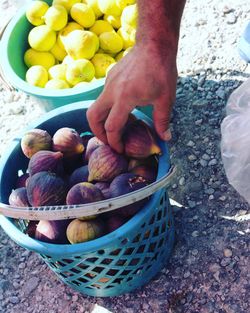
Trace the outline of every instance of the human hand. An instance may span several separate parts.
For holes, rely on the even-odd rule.
[[[111,69],[107,77],[103,92],[87,111],[87,116],[90,127],[94,134],[102,141],[109,144],[117,152],[122,153],[123,147],[121,139],[123,129],[128,119],[130,112],[137,106],[145,106],[151,104],[153,105],[153,118],[156,131],[162,140],[171,140],[171,135],[169,125],[170,115],[175,98],[177,74],[176,63],[176,54],[167,48],[162,49],[151,43],[141,46],[137,43],[134,47],[122,60]]]

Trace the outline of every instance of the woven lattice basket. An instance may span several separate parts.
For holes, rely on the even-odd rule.
[[[174,229],[172,215],[166,187],[162,187],[158,191],[154,192],[147,203],[138,213],[122,226],[113,232],[94,240],[84,243],[69,245],[59,245],[46,243],[35,240],[25,234],[27,222],[21,219],[12,219],[0,215],[0,224],[6,233],[18,244],[23,247],[39,254],[52,270],[64,282],[80,292],[94,296],[114,296],[131,291],[146,284],[166,263],[171,253],[174,240]],[[88,130],[86,116],[86,110],[90,102],[79,102],[47,113],[42,119],[28,128],[37,127],[48,130],[52,135],[59,127],[72,127],[81,132]],[[0,166],[0,202],[6,203],[17,176],[18,170],[27,170],[27,160],[22,155],[20,145],[20,138],[16,138],[3,157]],[[23,211],[33,219],[37,212],[42,216],[63,216],[63,218],[72,216],[70,209],[61,208],[43,210]],[[159,159],[158,174],[157,181],[163,179],[169,168],[169,158],[166,144],[159,142],[163,152]],[[133,112],[140,118],[149,121],[145,115],[139,112]],[[144,195],[148,196],[149,185],[145,190]],[[121,198],[126,199],[126,195]]]

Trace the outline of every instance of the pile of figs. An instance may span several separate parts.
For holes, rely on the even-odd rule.
[[[153,129],[142,120],[134,118],[125,126],[122,138],[124,146],[124,154],[119,154],[110,147],[102,142],[90,132],[81,133],[72,128],[66,127],[60,128],[52,135],[45,130],[39,129],[32,129],[25,134],[21,141],[21,147],[24,154],[29,160],[27,171],[17,178],[16,185],[9,197],[9,204],[16,207],[30,207],[85,204],[119,196],[142,188],[156,180],[158,168],[158,156],[161,152]],[[50,243],[63,244],[73,244],[88,241],[99,237],[114,231],[126,222],[140,210],[148,200],[147,198],[106,213],[74,219],[49,221],[45,220],[35,221],[28,221],[26,233],[30,236],[38,240]]]

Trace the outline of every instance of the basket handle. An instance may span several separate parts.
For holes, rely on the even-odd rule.
[[[10,217],[31,220],[55,220],[68,219],[96,215],[106,212],[114,210],[133,203],[148,197],[160,189],[169,187],[171,183],[171,179],[176,171],[176,167],[171,167],[167,174],[166,174],[158,180],[145,187],[133,192],[114,198],[96,202],[79,205],[68,205],[52,206],[30,207],[14,207],[0,202],[0,214]]]

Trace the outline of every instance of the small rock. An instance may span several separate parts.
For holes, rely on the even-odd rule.
[[[196,146],[195,145],[195,143],[194,142],[190,140],[186,145],[190,147]]]
[[[195,208],[196,207],[196,203],[193,201],[189,200],[188,202],[188,206],[191,208]]]
[[[208,166],[213,166],[217,164],[217,160],[215,159],[211,159],[213,160],[209,161]]]
[[[9,298],[9,302],[13,304],[18,304],[20,301],[21,300],[17,297],[15,296],[13,296]]]
[[[200,160],[200,164],[202,167],[206,167],[208,163],[206,160],[202,159]]]
[[[228,258],[232,257],[232,253],[233,254],[232,252],[233,251],[227,248],[223,250],[225,251],[223,252],[225,257]]]
[[[194,155],[189,155],[188,158],[188,160],[192,162],[193,161],[197,160],[197,157]]]
[[[222,195],[224,196],[219,197],[219,200],[224,201],[226,200],[226,196]]]
[[[24,292],[26,296],[30,295],[32,291],[36,289],[40,281],[38,277],[32,277],[26,282],[28,283],[24,285]]]
[[[230,258],[224,258],[222,259],[220,265],[221,263],[221,266],[225,267],[230,264],[231,261]]]
[[[226,97],[226,93],[224,89],[225,88],[220,87],[216,92],[216,94],[219,98],[224,100]]]
[[[185,184],[185,178],[183,177],[182,176],[179,180],[179,185],[182,186]]]
[[[197,231],[193,231],[191,235],[193,236],[191,237],[198,237],[199,236],[199,232]]]
[[[202,182],[201,182],[197,180],[198,181],[194,181],[189,184],[189,188],[190,192],[198,192],[202,190],[203,189],[203,185]]]
[[[183,276],[184,278],[188,278],[190,276],[190,272],[188,271],[186,272],[185,272]]]

